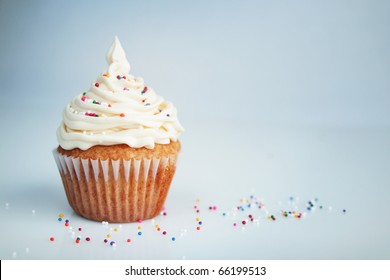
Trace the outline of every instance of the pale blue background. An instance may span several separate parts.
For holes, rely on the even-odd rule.
[[[190,258],[305,259],[390,259],[390,224],[388,216],[390,172],[390,1],[74,1],[6,1],[0,0],[0,115],[2,122],[1,142],[0,213],[2,228],[0,235],[0,258],[11,258],[16,251],[16,258]],[[56,145],[55,131],[60,122],[63,108],[76,95],[85,90],[106,67],[105,55],[115,35],[119,37],[130,61],[132,74],[140,76],[161,95],[175,104],[186,132],[182,135],[183,151],[178,172],[167,202],[171,215],[167,223],[183,228],[192,213],[190,209],[197,196],[217,205],[235,206],[239,198],[251,194],[260,195],[276,205],[285,202],[291,194],[306,199],[318,196],[334,207],[333,214],[309,219],[298,225],[280,223],[272,227],[265,221],[263,230],[252,230],[245,236],[231,234],[230,227],[223,239],[219,230],[205,230],[201,237],[191,235],[176,247],[145,237],[149,241],[162,248],[158,252],[140,247],[130,253],[119,248],[109,252],[105,248],[97,253],[91,248],[77,252],[69,245],[54,249],[46,242],[50,232],[58,227],[51,222],[59,212],[72,213],[67,204],[51,152]],[[348,215],[340,216],[341,208],[348,208]],[[209,216],[215,226],[222,221]],[[32,209],[37,210],[32,221]],[[301,242],[291,241],[298,236]]]

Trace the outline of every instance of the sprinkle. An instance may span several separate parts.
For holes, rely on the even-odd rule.
[[[158,227],[157,230],[158,231],[162,230]]]
[[[226,213],[222,213],[223,216],[226,216]]]
[[[195,211],[198,213],[201,211],[198,209]]]
[[[59,218],[64,218],[64,214],[60,213],[62,214],[59,214]]]
[[[106,77],[109,78],[110,78],[110,74],[108,73],[102,75]]]
[[[146,103],[145,106],[150,106],[151,104],[150,103]]]
[[[99,87],[99,83],[95,83],[95,85],[94,83],[95,87]]]
[[[172,241],[175,241],[177,239],[174,237],[172,237]]]
[[[167,117],[170,117],[170,114],[166,114]]]
[[[127,239],[127,243],[130,243],[131,241],[131,239]]]
[[[138,223],[142,223],[142,219],[138,219],[137,221]]]
[[[233,223],[233,226],[236,227],[238,225],[235,223]]]
[[[116,245],[115,241],[111,241],[110,244],[111,246],[115,247]]]
[[[119,75],[118,74],[116,78],[119,80],[121,79],[121,76]]]
[[[78,245],[80,243],[80,239],[76,239],[75,243],[76,242]]]
[[[62,218],[58,218],[58,221],[61,222],[62,220]]]
[[[196,229],[199,231],[200,229],[199,225]]]
[[[244,221],[243,219],[242,224],[245,225],[246,223],[245,219]]]
[[[91,240],[89,236],[88,238],[87,236],[86,241],[90,241]]]
[[[54,237],[50,237],[50,241],[53,242],[55,240]]]
[[[147,92],[148,88],[149,87],[145,86],[142,91],[141,93],[143,94]]]
[[[118,232],[118,228],[114,228],[114,232]]]
[[[346,213],[346,209],[343,209],[343,213]]]
[[[108,239],[109,238],[111,237],[111,234],[108,234],[106,235]]]
[[[199,221],[198,224],[201,225],[202,225],[202,221]]]
[[[125,117],[125,115],[126,114],[122,113],[121,112],[120,117]]]
[[[138,226],[138,230],[141,230],[141,226]]]
[[[200,219],[198,216],[196,219],[197,222],[201,220]]]
[[[106,239],[104,239],[104,243],[107,243],[109,241]]]
[[[168,214],[165,212],[163,212],[163,215],[166,216]]]
[[[122,89],[125,91],[129,91],[129,89],[125,87]]]
[[[167,235],[165,234],[168,232],[164,231],[162,233],[163,235]]]
[[[67,222],[65,222],[65,226],[68,227],[69,225],[69,223]]]
[[[78,228],[78,231],[82,231],[82,228]]]
[[[142,232],[138,232],[138,235],[141,236],[142,234]]]

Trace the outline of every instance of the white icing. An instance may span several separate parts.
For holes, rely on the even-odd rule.
[[[168,144],[172,141],[176,141],[183,129],[177,118],[177,111],[173,104],[166,101],[155,93],[153,89],[144,85],[143,79],[129,74],[130,66],[117,36],[107,54],[107,61],[109,65],[107,71],[97,78],[88,91],[77,96],[66,107],[63,114],[63,120],[57,131],[57,136],[60,146],[67,150],[78,148],[85,150],[96,145],[105,145],[126,144],[134,148],[146,147],[152,149],[155,144]]]

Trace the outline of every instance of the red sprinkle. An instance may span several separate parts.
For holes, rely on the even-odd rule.
[[[246,223],[245,219],[244,221],[243,219],[242,224],[245,225]]]
[[[82,228],[78,228],[78,231],[82,231]]]
[[[86,241],[90,241],[90,238],[88,237],[87,236]]]
[[[69,225],[68,221],[67,223],[66,221],[65,226],[68,227]]]
[[[99,83],[95,83],[95,87],[99,87]]]
[[[80,243],[80,239],[76,239],[76,242],[77,244]]]
[[[163,235],[166,235],[166,231],[163,231]]]
[[[54,242],[52,241],[54,241],[54,237],[50,237],[50,241]]]
[[[200,230],[200,227],[199,226],[195,229]]]
[[[131,241],[131,239],[127,239],[127,243],[130,243]]]

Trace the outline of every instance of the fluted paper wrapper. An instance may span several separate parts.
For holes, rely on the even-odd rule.
[[[177,154],[161,158],[148,158],[125,160],[121,159],[117,160],[101,160],[85,159],[63,155],[54,150],[53,154],[57,164],[62,180],[67,198],[70,205],[76,213],[86,218],[98,221],[119,222],[130,222],[153,218],[162,210],[172,180],[176,169]]]

